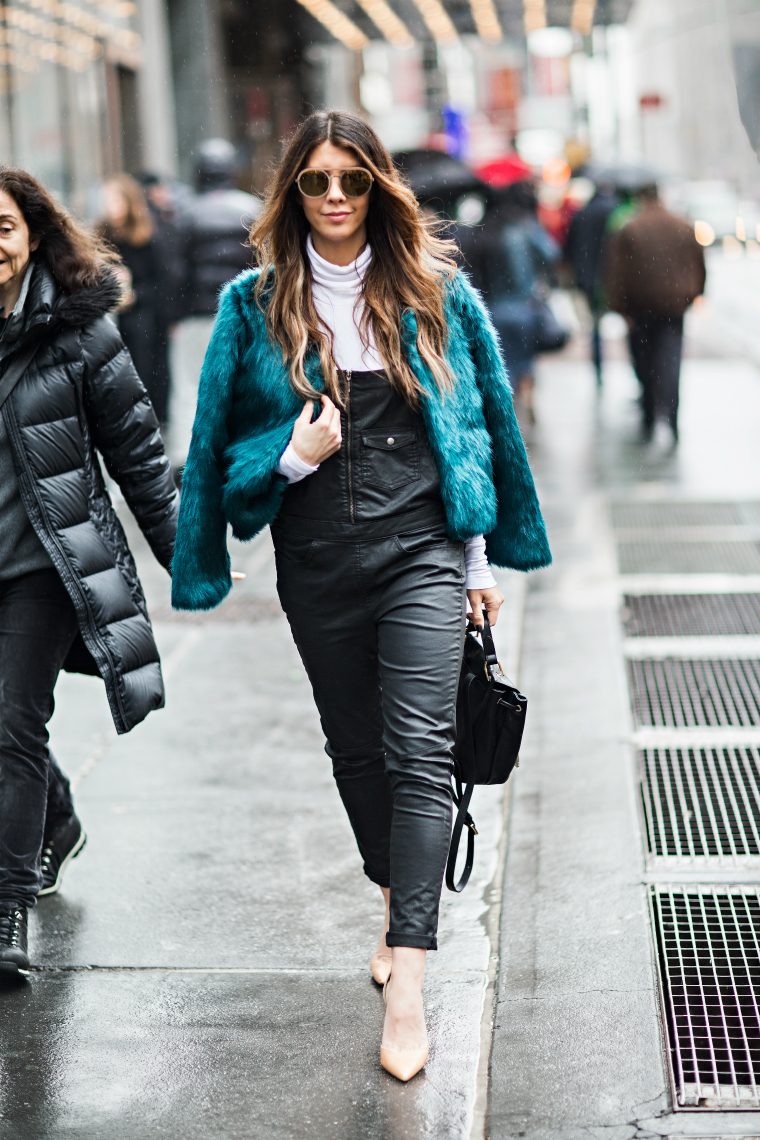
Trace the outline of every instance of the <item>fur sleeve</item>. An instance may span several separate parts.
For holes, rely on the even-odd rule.
[[[231,588],[230,561],[226,543],[226,519],[223,507],[224,451],[228,443],[227,419],[231,407],[235,381],[245,348],[246,327],[233,280],[222,292],[219,309],[201,373],[197,406],[188,458],[184,473],[177,534],[172,573],[172,607],[186,610],[211,609],[222,601]]]
[[[491,438],[493,474],[498,504],[497,525],[486,537],[488,558],[494,565],[527,571],[551,564],[551,555],[532,475],[514,411],[512,392],[502,361],[497,335],[479,295],[460,271],[453,286],[454,299],[468,339],[478,386],[481,392],[486,423]]]

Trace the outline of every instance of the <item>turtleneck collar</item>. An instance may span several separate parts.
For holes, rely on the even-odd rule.
[[[338,266],[326,260],[315,250],[310,233],[306,241],[306,247],[312,272],[314,283],[325,288],[334,293],[357,294],[361,288],[364,276],[372,258],[372,251],[369,245],[365,246],[355,261],[345,266]]]

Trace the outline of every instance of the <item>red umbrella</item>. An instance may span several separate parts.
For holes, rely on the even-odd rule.
[[[533,178],[534,174],[532,167],[523,161],[517,153],[513,152],[509,154],[475,168],[474,173],[485,182],[495,188],[500,189],[515,183]]]

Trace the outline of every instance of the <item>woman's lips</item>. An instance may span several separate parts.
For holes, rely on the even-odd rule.
[[[328,219],[336,222],[341,221],[350,216],[350,212],[346,211],[347,212],[333,213],[324,216]]]

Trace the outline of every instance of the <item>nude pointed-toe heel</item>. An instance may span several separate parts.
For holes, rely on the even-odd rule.
[[[370,968],[372,976],[379,985],[384,986],[390,976],[391,966],[391,957],[375,954],[370,962]]]
[[[415,1049],[397,1050],[386,1048],[381,1045],[380,1054],[381,1066],[392,1075],[403,1082],[407,1082],[423,1068],[428,1060],[429,1048],[427,1044],[423,1048]]]

